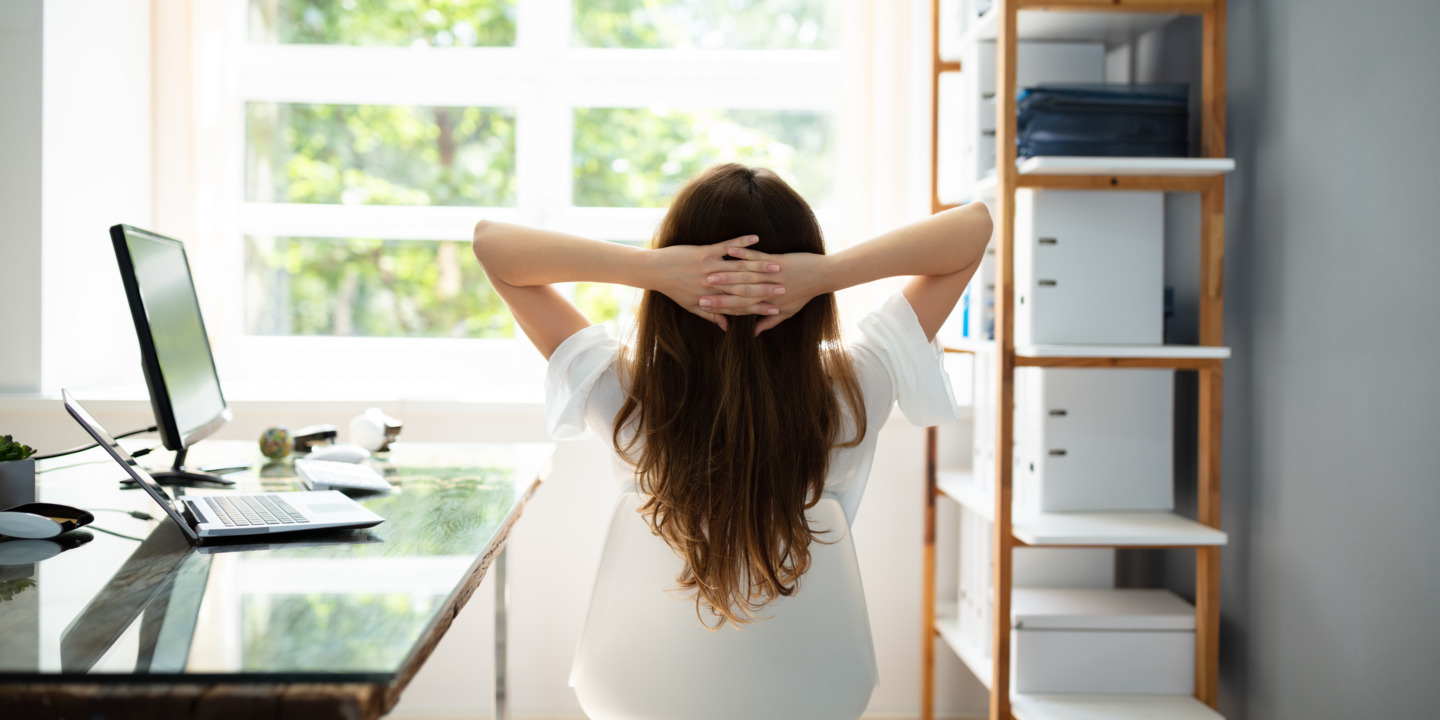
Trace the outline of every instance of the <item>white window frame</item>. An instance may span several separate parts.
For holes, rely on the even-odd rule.
[[[228,391],[254,397],[306,386],[338,395],[362,383],[384,396],[455,398],[455,381],[481,373],[484,387],[471,391],[478,397],[507,401],[537,399],[544,363],[523,336],[508,340],[245,335],[244,237],[249,234],[467,241],[474,221],[485,218],[614,240],[648,240],[665,209],[572,207],[572,127],[575,107],[651,107],[820,111],[834,117],[837,163],[833,205],[816,211],[833,249],[852,241],[855,213],[844,209],[862,189],[847,155],[845,98],[855,107],[842,51],[722,51],[602,50],[571,47],[572,0],[520,0],[514,48],[403,48],[249,44],[246,0],[226,0],[222,6],[195,12],[193,88],[195,137],[196,275],[211,289],[206,313]],[[500,208],[306,205],[244,202],[245,104],[251,102],[436,105],[513,108],[516,115],[516,206]]]

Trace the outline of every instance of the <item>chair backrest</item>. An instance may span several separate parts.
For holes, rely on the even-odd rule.
[[[615,506],[571,680],[581,706],[591,720],[764,720],[769,719],[852,720],[861,716],[878,681],[873,644],[855,551],[841,505],[827,496],[807,513],[813,527],[831,531],[810,545],[812,563],[794,596],[777,600],[763,609],[764,619],[740,629],[728,626],[712,632],[701,625],[692,597],[677,591],[675,580],[684,564],[662,539],[654,535],[638,512],[644,498],[636,493],[624,493]]]

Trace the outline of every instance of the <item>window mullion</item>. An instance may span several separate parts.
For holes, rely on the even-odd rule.
[[[572,103],[561,86],[569,71],[565,59],[571,50],[572,0],[536,0],[522,4],[521,28],[528,23],[530,29],[522,30],[533,65],[539,73],[536,102],[529,127],[537,135],[526,171],[534,174],[535,222],[542,227],[555,228],[558,219],[572,203]]]

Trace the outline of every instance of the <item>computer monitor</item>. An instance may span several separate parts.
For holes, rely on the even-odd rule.
[[[220,385],[185,249],[180,241],[124,224],[109,229],[139,342],[142,365],[156,421],[164,447],[177,453],[171,471],[151,473],[160,483],[179,484],[196,481],[230,483],[220,477],[186,470],[183,463],[189,448],[221,427],[231,416]]]

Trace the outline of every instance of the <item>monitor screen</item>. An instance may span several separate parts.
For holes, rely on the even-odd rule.
[[[181,242],[124,224],[110,229],[139,341],[145,375],[163,442],[170,450],[180,450],[210,434],[230,417],[220,385],[184,246]]]

